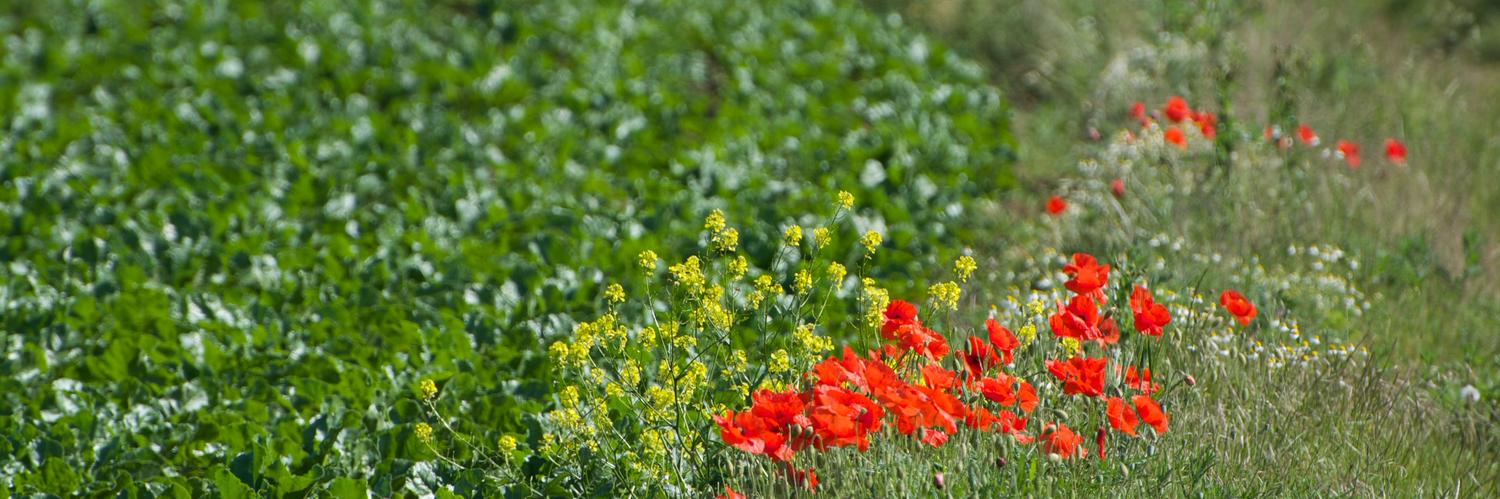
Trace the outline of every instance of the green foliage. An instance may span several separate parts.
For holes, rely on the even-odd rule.
[[[7,46],[0,64],[0,116],[8,117],[0,144],[0,283],[0,340],[7,360],[0,362],[0,470],[25,469],[8,484],[23,493],[303,494],[324,489],[335,495],[428,490],[433,481],[462,481],[418,462],[432,457],[412,436],[414,380],[429,375],[464,406],[463,431],[493,439],[502,433],[538,437],[523,416],[548,405],[549,372],[542,346],[570,331],[572,317],[599,309],[607,276],[631,268],[635,253],[650,248],[671,260],[696,250],[666,243],[693,239],[707,210],[720,207],[734,220],[766,224],[772,237],[796,216],[826,208],[836,190],[854,191],[864,209],[853,217],[858,230],[880,228],[895,250],[882,257],[882,272],[907,280],[923,250],[974,238],[960,218],[975,212],[966,200],[1009,186],[1013,145],[1005,106],[977,68],[887,20],[827,2],[776,2],[396,1],[153,2],[18,2],[0,11]],[[749,239],[744,250],[767,262],[776,240]],[[836,250],[853,256],[852,231]]]

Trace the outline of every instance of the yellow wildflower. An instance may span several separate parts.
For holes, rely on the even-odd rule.
[[[498,440],[498,447],[501,452],[510,452],[515,450],[518,446],[518,441],[514,436],[506,434],[508,435],[502,435]]]
[[[726,220],[722,211],[718,209],[714,209],[707,217],[705,220],[705,229],[712,233],[716,234],[724,230],[727,224]]]
[[[438,389],[434,381],[430,379],[424,379],[421,381],[420,388],[423,399],[430,400],[434,399],[437,395]]]
[[[831,241],[831,231],[826,227],[820,227],[814,230],[815,247],[820,249],[826,247]]]
[[[854,195],[846,191],[840,191],[838,194],[838,203],[841,208],[846,210],[851,209],[855,201]]]
[[[641,268],[648,272],[653,272],[656,270],[658,257],[654,251],[650,250],[645,250],[639,254],[639,264]]]
[[[961,281],[966,282],[977,269],[977,263],[971,256],[965,255],[958,258],[955,262],[955,270]]]
[[[626,298],[625,292],[622,286],[617,283],[611,283],[606,289],[604,293],[605,298],[612,304],[616,304],[623,303]]]
[[[712,239],[718,249],[722,252],[727,253],[731,253],[735,251],[737,247],[739,236],[737,229],[732,228],[728,228],[716,234]]]
[[[930,285],[929,292],[934,302],[941,305],[945,305],[952,310],[956,310],[961,293],[960,287],[952,281]]]
[[[811,290],[813,283],[812,273],[805,269],[801,269],[795,275],[794,284],[794,288],[798,294],[804,294]]]
[[[678,285],[686,287],[691,291],[695,292],[704,285],[706,281],[702,271],[700,260],[695,256],[690,256],[687,260],[682,263],[670,266],[668,270],[673,276],[674,280]]]
[[[1064,351],[1066,357],[1070,358],[1078,356],[1082,351],[1082,345],[1080,341],[1075,338],[1067,337],[1061,339],[1060,343]]]
[[[847,275],[847,270],[845,266],[838,262],[830,262],[830,263],[827,269],[827,274],[831,283],[836,287],[841,287],[839,286]]]
[[[1018,333],[1019,338],[1023,343],[1025,345],[1029,345],[1036,339],[1037,333],[1037,327],[1033,324],[1028,323],[1021,327]]]
[[[415,427],[415,434],[421,442],[431,443],[433,436],[433,428],[425,422],[418,422]]]
[[[787,228],[784,234],[784,240],[786,245],[790,247],[799,247],[804,237],[802,228],[798,225],[792,225],[791,227]]]
[[[743,278],[748,271],[748,262],[745,256],[741,255],[730,262],[728,267],[730,280],[737,281]]]
[[[873,230],[870,230],[862,237],[860,241],[867,251],[867,255],[873,255],[882,242],[883,239],[880,233]]]
[[[775,373],[784,373],[792,370],[791,360],[787,350],[780,349],[775,352],[772,355],[769,367],[770,372]]]
[[[576,407],[580,401],[580,394],[576,386],[569,385],[565,387],[560,394],[560,402],[563,407]]]
[[[633,387],[638,385],[641,380],[641,373],[639,364],[633,359],[627,359],[624,364],[620,369],[620,380],[626,384]]]

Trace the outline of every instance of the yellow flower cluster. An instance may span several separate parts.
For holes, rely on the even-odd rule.
[[[619,304],[624,302],[626,298],[625,292],[622,286],[617,283],[612,283],[605,290],[604,295],[607,301],[613,304]]]
[[[1029,345],[1036,340],[1037,334],[1037,328],[1034,324],[1028,323],[1023,325],[1018,332],[1019,339],[1022,341],[1023,345]]]
[[[431,443],[433,437],[433,428],[428,424],[424,422],[420,422],[415,425],[414,431],[417,438],[423,442]]]
[[[961,290],[957,283],[949,281],[930,286],[929,291],[932,300],[939,305],[945,305],[951,310],[957,310],[957,305],[961,295]]]
[[[817,335],[813,324],[805,324],[795,329],[794,336],[800,348],[799,355],[801,361],[807,364],[812,364],[822,359],[826,353],[835,349],[832,340],[826,337]]]
[[[739,238],[738,229],[730,228],[719,232],[713,236],[712,241],[718,250],[725,253],[732,253],[736,250]]]
[[[813,277],[811,272],[806,269],[801,269],[794,275],[794,288],[797,294],[806,294],[812,289],[813,283]]]
[[[668,270],[671,274],[675,283],[679,286],[686,288],[690,293],[697,294],[706,283],[706,278],[703,272],[700,260],[695,256],[690,256],[684,262],[670,266]]]
[[[639,254],[638,258],[640,267],[649,273],[654,272],[657,268],[657,264],[658,256],[653,250],[645,250]]]
[[[420,388],[423,399],[430,400],[435,399],[438,393],[438,389],[434,381],[430,379],[423,379],[420,384]]]
[[[1069,337],[1065,337],[1061,339],[1060,344],[1064,351],[1064,358],[1070,358],[1078,356],[1082,351],[1083,346],[1080,341],[1075,338]]]
[[[888,290],[876,286],[876,281],[871,278],[864,278],[862,282],[863,292],[862,300],[866,307],[865,317],[867,326],[877,328],[884,322],[884,313],[890,302]]]
[[[971,256],[965,255],[959,257],[955,262],[955,271],[961,281],[966,282],[977,269],[977,263]]]
[[[755,279],[755,290],[749,295],[750,308],[759,308],[764,299],[768,297],[773,298],[779,296],[783,293],[783,289],[770,274],[762,274]]]
[[[737,281],[743,278],[748,272],[748,260],[742,254],[730,262],[728,268],[729,272],[728,276],[730,280]]]
[[[793,225],[784,231],[784,241],[787,247],[799,247],[804,237],[803,230],[800,225]]]
[[[827,269],[827,275],[832,286],[839,288],[847,275],[847,268],[839,262],[830,262],[830,263]]]
[[[569,385],[564,387],[564,388],[559,395],[559,399],[562,407],[571,408],[576,408],[580,402],[580,394],[578,388],[572,385]]]
[[[864,246],[867,251],[867,256],[874,254],[882,242],[883,239],[880,233],[870,229],[860,240],[860,243]]]
[[[589,362],[591,349],[603,339],[605,344],[617,349],[621,347],[628,335],[628,331],[624,325],[618,322],[614,313],[609,313],[592,322],[581,323],[574,327],[572,344],[562,341],[554,342],[549,348],[549,353],[557,362],[559,367],[564,366],[581,367]]]
[[[841,208],[847,210],[852,208],[855,201],[855,197],[847,191],[840,191],[838,194],[838,203]]]
[[[727,226],[727,221],[722,211],[718,209],[714,209],[705,219],[705,229],[711,233],[716,234],[724,230]]]
[[[506,434],[508,435],[502,435],[498,440],[498,449],[503,453],[507,453],[516,450],[518,446],[518,441],[514,436]]]
[[[784,349],[779,349],[772,354],[769,365],[770,372],[778,374],[786,373],[792,370],[791,358],[788,352]]]
[[[831,230],[826,227],[820,227],[814,230],[814,236],[815,248],[820,249],[825,247],[831,243]]]

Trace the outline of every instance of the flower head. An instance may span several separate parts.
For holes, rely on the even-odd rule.
[[[607,301],[613,304],[618,304],[624,302],[626,298],[625,292],[622,286],[617,283],[612,283],[605,290],[604,295]]]
[[[1251,322],[1258,314],[1258,308],[1252,303],[1242,294],[1234,290],[1226,290],[1221,294],[1220,301],[1221,305],[1232,315],[1239,321],[1242,326],[1248,326]]]
[[[420,384],[420,388],[423,399],[428,400],[434,399],[438,393],[438,388],[433,380],[429,379],[423,379]]]
[[[1393,163],[1402,164],[1406,163],[1407,153],[1407,148],[1404,143],[1394,138],[1388,138],[1385,144],[1387,158]]]
[[[649,273],[656,271],[658,256],[653,250],[645,250],[638,255],[638,259],[640,267]]]
[[[799,225],[792,225],[785,230],[784,235],[784,241],[787,247],[798,247],[802,242],[804,237],[802,227]]]
[[[961,281],[967,282],[967,281],[977,268],[977,262],[971,257],[967,255],[962,255],[954,263],[956,273],[959,277]]]
[[[1046,203],[1046,209],[1049,214],[1054,215],[1061,215],[1067,208],[1067,202],[1061,197],[1053,194]]]
[[[853,207],[855,200],[854,195],[846,191],[840,191],[838,194],[838,203],[841,208],[847,210]]]
[[[871,229],[862,237],[860,241],[867,251],[867,255],[873,255],[882,242],[883,239],[880,233]]]

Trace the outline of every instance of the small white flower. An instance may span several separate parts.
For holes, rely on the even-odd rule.
[[[1472,385],[1466,385],[1460,389],[1460,394],[1462,398],[1471,403],[1476,403],[1480,401],[1481,395],[1478,389]]]

